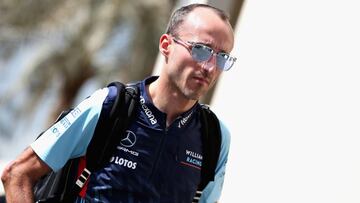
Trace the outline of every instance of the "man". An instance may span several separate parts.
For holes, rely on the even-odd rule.
[[[160,37],[159,50],[166,59],[159,77],[150,77],[139,83],[140,95],[139,115],[129,126],[126,132],[135,137],[129,145],[125,143],[119,143],[119,150],[115,153],[108,164],[91,175],[85,195],[77,198],[76,202],[191,202],[194,196],[200,180],[200,175],[201,163],[202,156],[200,124],[198,99],[212,87],[222,71],[230,69],[236,59],[229,55],[234,43],[233,31],[228,19],[222,11],[204,4],[194,4],[180,8],[174,12],[170,20],[166,33]],[[90,141],[101,112],[106,110],[113,101],[114,90],[110,88],[104,88],[97,91],[82,102],[76,108],[80,113],[70,120],[70,125],[66,127],[60,127],[56,124],[50,128],[15,160],[7,166],[2,175],[6,196],[8,202],[33,202],[33,186],[43,175],[59,169],[71,158],[83,156]],[[230,139],[227,129],[221,124],[222,137],[221,150],[216,171],[215,180],[209,183],[204,190],[201,196],[200,202],[215,202],[219,199],[224,177]],[[196,162],[190,163],[186,161],[189,155]]]

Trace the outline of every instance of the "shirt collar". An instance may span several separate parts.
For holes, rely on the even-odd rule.
[[[160,123],[165,124],[166,124],[166,113],[162,112],[158,109],[155,106],[150,99],[150,98],[146,90],[146,85],[150,84],[159,78],[159,76],[151,76],[147,78],[146,78],[141,82],[140,87],[140,94],[143,99],[144,99],[144,103],[154,114],[157,120],[161,120],[162,122]],[[179,116],[176,119],[171,125],[177,125],[178,128],[181,128],[185,126],[191,119],[196,113],[201,106],[197,101],[195,105],[188,110],[184,112]]]

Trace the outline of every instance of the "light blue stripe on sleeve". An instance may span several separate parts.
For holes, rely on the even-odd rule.
[[[215,176],[214,181],[209,182],[209,184],[204,189],[199,202],[202,203],[212,203],[217,202],[220,198],[221,193],[223,185],[225,174],[226,164],[227,162],[230,145],[230,133],[229,131],[221,121],[220,120],[221,134],[222,138],[221,147],[219,158],[216,169],[216,173]]]
[[[87,147],[91,139],[101,112],[103,102],[108,94],[108,87],[94,92],[91,96],[84,100],[73,110],[62,119],[49,128],[46,132],[30,145],[30,146],[41,159],[50,167],[55,171],[59,170],[69,159],[84,155]]]

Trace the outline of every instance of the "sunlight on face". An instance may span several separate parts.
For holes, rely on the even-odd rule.
[[[169,64],[170,68],[168,72],[170,79],[173,83],[174,88],[187,99],[197,100],[207,92],[214,84],[222,71],[216,67],[216,57],[212,56],[208,61],[198,62],[193,59],[191,55],[191,49],[183,44],[177,43],[173,39],[173,51],[170,56]],[[233,32],[229,23],[221,19],[216,13],[209,9],[203,8],[197,8],[189,14],[180,27],[177,37],[183,41],[201,43],[211,48],[216,52],[223,51],[229,53],[233,46]]]

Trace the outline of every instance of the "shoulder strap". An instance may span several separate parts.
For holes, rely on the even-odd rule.
[[[101,115],[92,138],[87,149],[85,168],[81,169],[78,177],[71,191],[71,193],[66,195],[63,202],[73,202],[85,185],[92,172],[98,170],[106,164],[110,159],[122,137],[126,128],[134,117],[136,108],[139,102],[139,88],[135,85],[131,85],[127,86],[119,82],[113,82],[108,85],[108,87],[115,86],[117,90],[117,94],[109,114],[108,116]]]
[[[99,120],[99,121],[92,139],[87,150],[86,157],[87,161],[86,165],[89,170],[93,171],[97,170],[103,166],[110,158],[116,148],[116,145],[120,142],[122,133],[125,129],[134,116],[133,111],[138,104],[139,98],[139,91],[137,86],[133,85],[127,86],[119,82],[113,82],[108,85],[108,87],[115,86],[117,90],[117,94],[113,105],[110,111],[109,116],[99,116],[103,120]]]
[[[204,189],[209,182],[214,180],[216,165],[217,167],[218,158],[220,153],[221,139],[221,131],[219,121],[216,115],[210,109],[207,105],[202,105],[201,112],[201,125],[203,149],[203,157],[201,173],[201,181],[198,188],[200,192]]]

